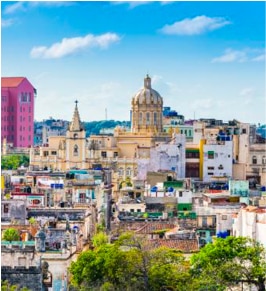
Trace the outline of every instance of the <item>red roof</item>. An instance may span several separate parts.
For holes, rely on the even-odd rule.
[[[2,77],[1,80],[1,87],[16,87],[26,78],[24,77]]]

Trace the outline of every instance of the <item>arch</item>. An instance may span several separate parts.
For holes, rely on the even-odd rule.
[[[150,112],[146,112],[146,125],[150,125],[151,123],[151,119]]]

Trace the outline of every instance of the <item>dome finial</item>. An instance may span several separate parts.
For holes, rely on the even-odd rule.
[[[146,78],[144,78],[144,88],[149,89],[151,89],[151,79],[147,73]]]

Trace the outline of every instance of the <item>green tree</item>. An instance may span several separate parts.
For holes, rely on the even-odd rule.
[[[1,291],[19,291],[17,290],[24,291],[31,291],[28,288],[24,287],[20,288],[16,285],[12,285],[7,281],[9,280],[1,280]]]
[[[266,271],[266,255],[265,250],[261,244],[256,241],[246,237],[232,237],[230,236],[224,239],[217,238],[213,244],[207,244],[199,253],[192,256],[191,263],[191,273],[198,283],[198,290],[204,290],[204,284],[210,288],[212,288],[207,290],[224,290],[228,287],[233,287],[242,284],[255,285],[259,291],[265,291]]]
[[[20,240],[20,236],[18,230],[17,230],[13,228],[9,228],[5,230],[3,234],[3,240],[6,241],[18,241]]]
[[[26,167],[29,165],[29,157],[28,155],[14,154],[15,155],[10,155],[2,156],[1,159],[1,169],[8,170],[15,170],[19,168],[19,167],[23,165]]]
[[[189,262],[186,261],[182,254],[174,250],[163,248],[155,250],[150,250],[146,241],[131,234],[125,233],[119,237],[117,241],[113,243],[102,243],[96,246],[94,250],[90,250],[82,253],[76,262],[72,262],[69,270],[72,276],[71,281],[74,286],[79,290],[126,290],[130,291],[139,290],[150,290],[148,291],[163,290],[159,288],[174,288],[171,290],[185,290],[185,285],[189,277]]]

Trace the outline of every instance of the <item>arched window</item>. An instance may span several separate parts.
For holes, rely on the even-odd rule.
[[[264,164],[265,166],[266,162],[266,156],[263,156],[262,159],[262,164]]]
[[[147,112],[146,115],[146,125],[150,125],[150,112]]]
[[[154,119],[153,117],[154,125],[158,124],[157,123],[157,112],[154,112]]]
[[[252,164],[257,164],[257,158],[258,157],[254,156],[252,158]]]
[[[140,112],[139,115],[139,125],[141,125],[143,123],[143,119],[142,112]]]
[[[78,156],[78,146],[76,145],[75,144],[73,154],[74,156]]]

